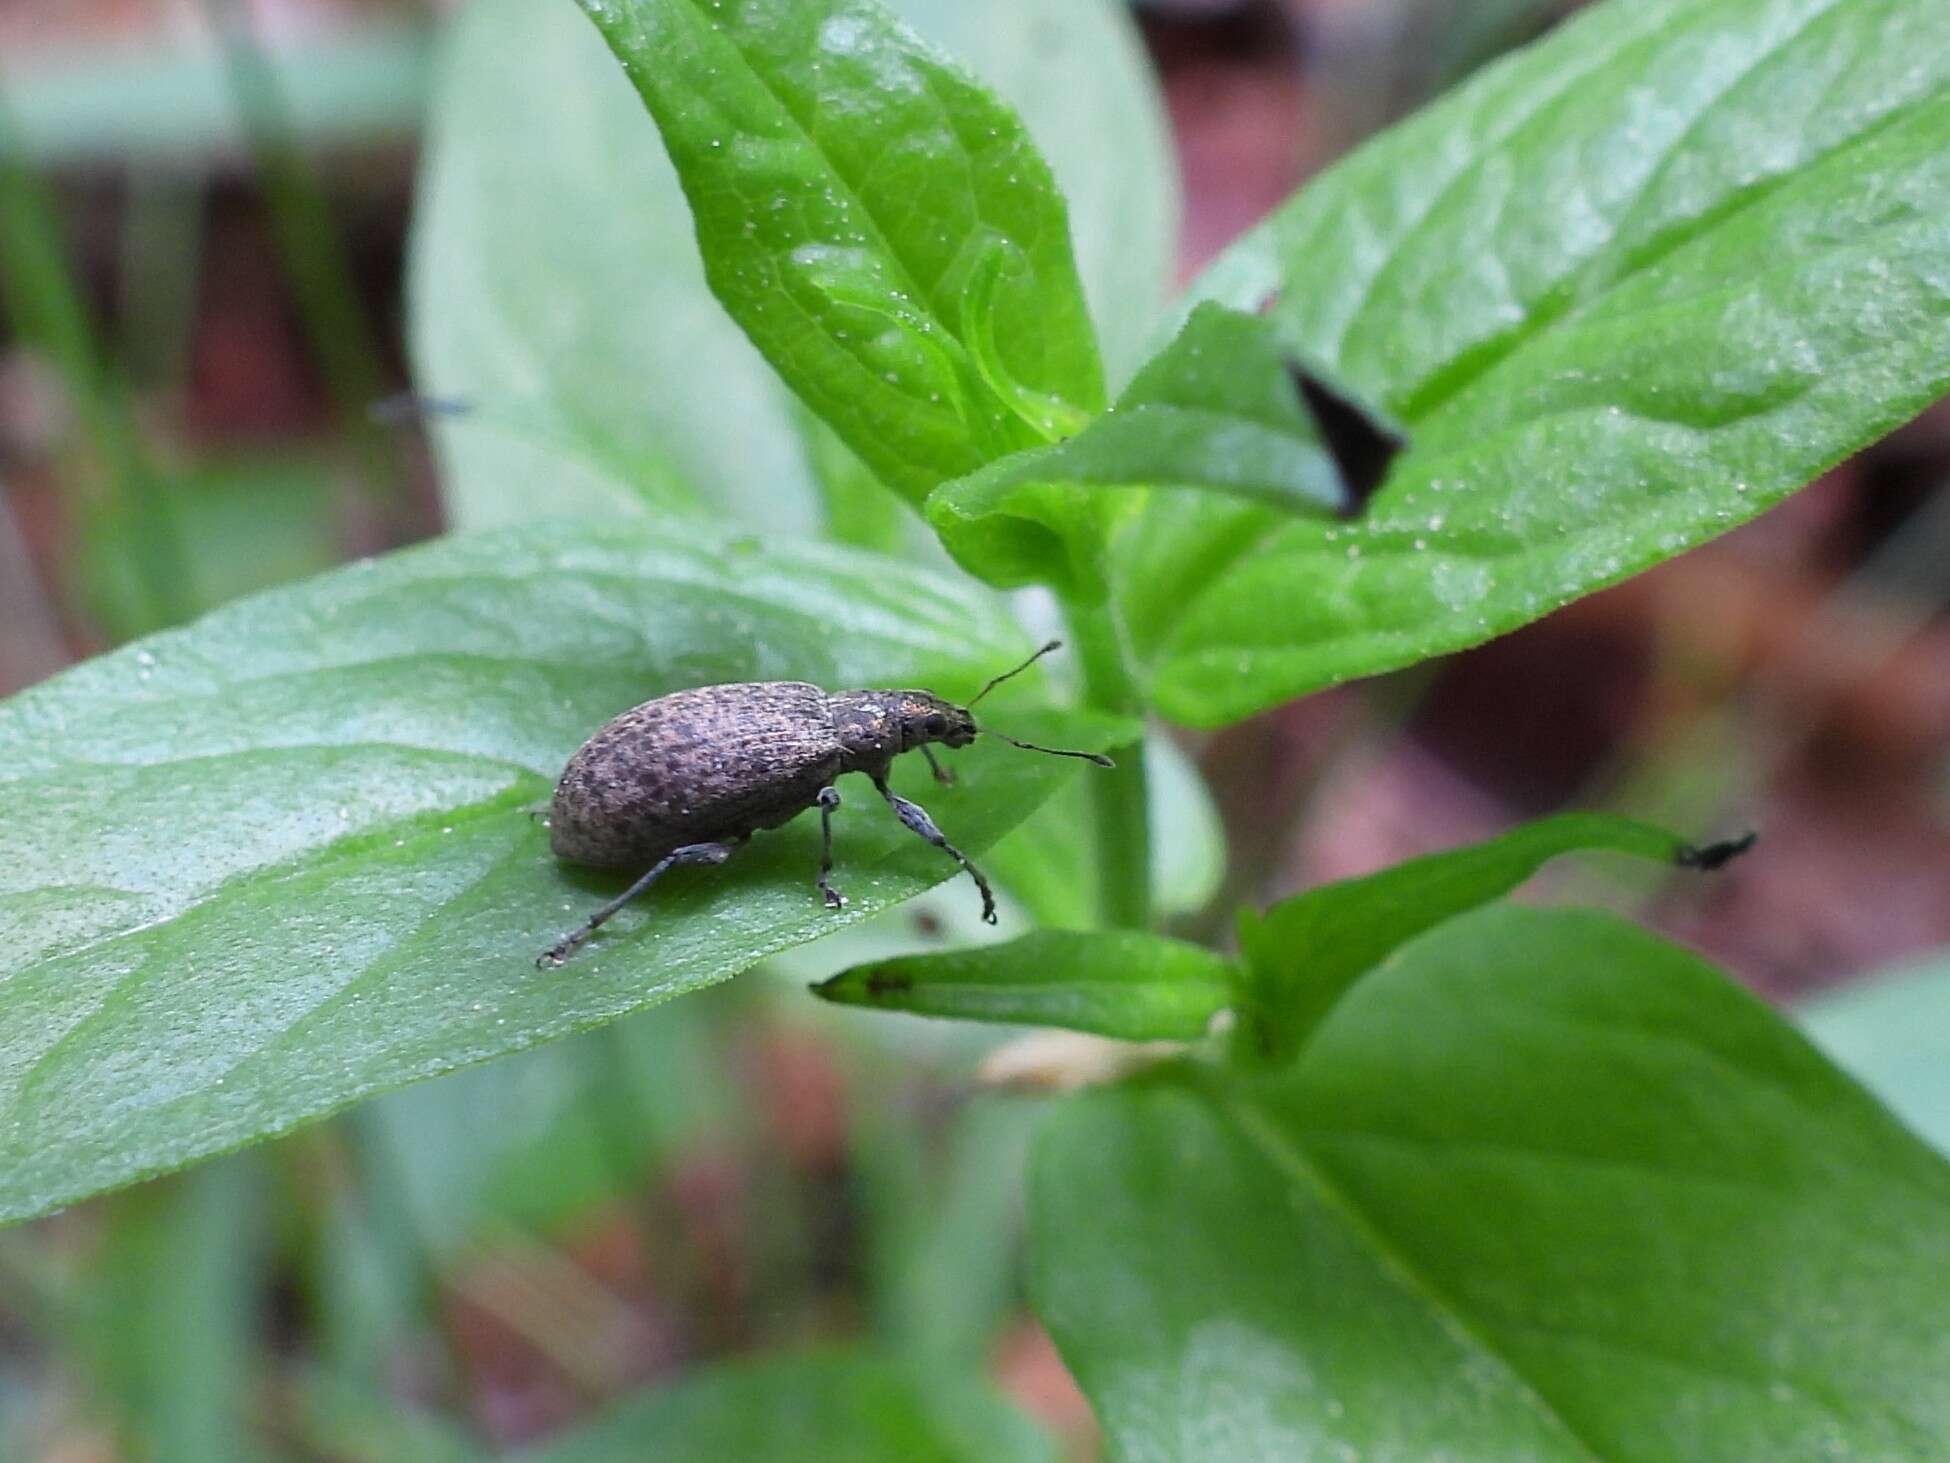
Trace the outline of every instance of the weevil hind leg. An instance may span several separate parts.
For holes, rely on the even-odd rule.
[[[649,888],[670,868],[685,864],[714,865],[724,863],[737,845],[746,840],[740,839],[735,842],[712,842],[681,846],[656,863],[622,893],[599,908],[578,928],[537,957],[536,966],[545,968],[561,965],[608,920],[630,902]]]
[[[923,839],[946,852],[971,876],[980,891],[983,902],[982,920],[991,925],[997,922],[995,898],[989,882],[979,869],[943,835],[926,811],[917,804],[895,793],[882,776],[874,779],[875,785],[904,825]]]
[[[817,802],[821,812],[822,851],[820,868],[816,883],[827,906],[832,909],[841,909],[847,902],[846,897],[834,888],[829,879],[833,865],[831,820],[833,813],[841,806],[841,797],[836,787],[829,785],[819,790]]]

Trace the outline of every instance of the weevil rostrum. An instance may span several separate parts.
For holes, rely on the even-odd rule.
[[[971,876],[982,896],[984,921],[995,923],[995,898],[985,875],[943,834],[923,807],[895,793],[887,782],[891,763],[902,753],[919,749],[940,783],[953,780],[932,753],[933,744],[957,749],[986,734],[1023,749],[1114,765],[1100,754],[1038,746],[977,726],[970,709],[989,691],[1061,645],[1052,640],[1016,668],[990,680],[965,708],[922,690],[864,689],[831,693],[805,682],[732,683],[672,692],[626,711],[602,727],[571,757],[558,783],[549,812],[551,850],[561,860],[594,867],[643,871],[631,885],[537,958],[538,966],[560,965],[603,924],[675,866],[721,864],[754,833],[782,825],[810,807],[821,809],[822,853],[815,885],[830,908],[846,903],[832,882],[832,817],[841,802],[835,779],[848,772],[864,772],[904,826],[951,857]]]

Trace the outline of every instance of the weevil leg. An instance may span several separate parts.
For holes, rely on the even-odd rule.
[[[841,806],[841,797],[836,787],[829,785],[818,792],[817,802],[821,812],[822,853],[817,885],[829,909],[840,909],[847,903],[846,898],[833,887],[830,881],[830,874],[833,866],[831,824],[832,813]]]
[[[956,776],[953,770],[945,767],[938,761],[932,748],[924,744],[919,748],[930,768],[936,783],[945,786],[953,785],[956,781]]]
[[[710,842],[679,847],[656,863],[621,894],[600,907],[576,930],[563,938],[536,959],[537,967],[559,966],[594,934],[596,930],[632,900],[645,891],[670,868],[686,864],[712,865],[724,863],[736,845],[732,843]]]
[[[993,892],[986,878],[976,866],[944,836],[926,811],[917,804],[895,793],[883,777],[877,777],[874,784],[906,827],[956,860],[975,882],[983,899],[983,921],[990,924],[996,923],[996,907]]]

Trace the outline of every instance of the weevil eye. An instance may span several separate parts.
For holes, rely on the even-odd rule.
[[[948,723],[946,717],[939,713],[930,713],[924,720],[924,730],[928,736],[938,738],[944,736],[948,729]]]

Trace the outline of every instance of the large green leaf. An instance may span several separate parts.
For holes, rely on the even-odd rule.
[[[522,1456],[530,1463],[600,1463],[619,1458],[653,1458],[662,1463],[780,1460],[789,1463],[817,1456],[824,1463],[1010,1463],[1052,1459],[1055,1449],[1030,1423],[979,1388],[965,1383],[937,1389],[898,1365],[862,1350],[791,1354],[727,1364],[631,1399],[566,1438]]]
[[[1321,886],[1282,901],[1261,915],[1242,909],[1238,935],[1249,973],[1241,1039],[1250,1056],[1277,1061],[1288,1060],[1355,982],[1397,948],[1431,928],[1509,893],[1551,859],[1576,850],[1608,850],[1681,867],[1716,869],[1750,845],[1752,837],[1699,849],[1652,825],[1603,813],[1567,813],[1526,824],[1495,838],[1410,860],[1369,875]]]
[[[810,940],[951,876],[953,865],[898,827],[863,782],[836,823],[837,874],[853,904],[834,914],[810,894],[817,826],[762,837],[723,868],[673,880],[561,971],[537,971],[534,954],[620,884],[618,878],[567,871],[549,857],[544,830],[527,816],[575,746],[607,716],[663,690],[720,680],[802,678],[828,685],[920,684],[960,697],[1022,654],[1019,631],[980,593],[876,556],[730,536],[646,517],[613,527],[570,520],[442,542],[258,597],[81,667],[0,707],[6,814],[0,841],[0,1217],[24,1215],[284,1129],[375,1091],[531,1044],[724,978],[775,950]],[[979,744],[958,755],[961,785],[941,790],[903,766],[896,780],[971,852],[983,850],[1072,774],[1076,764]],[[1130,732],[1017,704],[1008,709],[1012,729],[1101,745]]]
[[[872,0],[796,0],[790,4],[720,8],[692,0],[582,0],[655,118],[692,210],[707,278],[719,300],[795,391],[891,486],[915,497],[1010,450],[1050,437],[1103,404],[1103,383],[1060,192],[1017,115]]]
[[[1276,293],[1270,317],[1289,345],[1405,421],[1412,444],[1361,522],[1330,526],[1187,494],[1159,494],[1123,542],[1116,583],[1158,707],[1199,725],[1226,722],[1323,684],[1388,669],[1480,641],[1694,545],[1761,510],[1921,409],[1950,383],[1950,7],[1921,0],[1612,0],[1488,71],[1324,175],[1219,262],[1198,293],[1250,308]]]
[[[569,508],[624,512],[701,497],[773,529],[810,526],[814,502],[805,458],[825,450],[819,437],[803,444],[786,391],[708,291],[687,206],[654,124],[598,35],[567,3],[475,0],[451,24],[412,239],[413,347],[422,391],[472,403],[470,413],[437,421],[446,500],[458,523],[475,526]],[[1113,370],[1127,373],[1154,326],[1173,255],[1176,206],[1161,110],[1123,7],[1110,0],[1075,0],[1054,11],[1031,0],[998,0],[977,8],[935,0],[902,0],[893,8],[1015,105],[1067,196],[1083,282]]]
[[[1371,1459],[1935,1458],[1950,1430],[1950,1170],[1766,1008],[1697,959],[1607,915],[1500,906],[1459,919],[1403,949],[1340,1004],[1290,1072],[1256,1081],[1185,1065],[1066,1103],[1043,1133],[1032,1169],[1033,1299],[1123,1458],[1361,1457]]]

